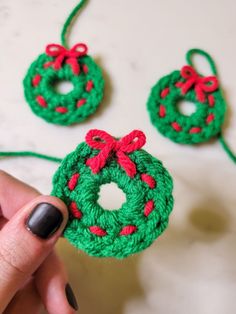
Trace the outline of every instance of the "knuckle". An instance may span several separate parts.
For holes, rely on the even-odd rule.
[[[15,235],[4,237],[4,241],[0,241],[0,269],[2,268],[6,274],[14,274],[20,276],[26,276],[31,275],[40,264],[47,255],[51,249],[51,245],[38,240],[37,238],[33,237],[27,232],[22,232],[17,240],[15,239]]]
[[[13,235],[9,234],[8,237],[5,236],[3,241],[0,242],[0,265],[5,267],[6,271],[16,274],[17,273],[23,275],[27,275],[31,274],[34,270],[35,265],[44,255],[44,250],[47,250],[43,244],[37,241],[34,241],[34,238],[28,236],[28,233],[19,233],[19,239],[14,238],[18,235]]]
[[[3,268],[6,274],[13,274],[11,273],[23,275],[27,273],[26,268],[25,270],[22,264],[21,266],[20,258],[16,253],[14,249],[10,248],[12,247],[5,244],[1,244],[0,247],[0,257],[1,265]]]

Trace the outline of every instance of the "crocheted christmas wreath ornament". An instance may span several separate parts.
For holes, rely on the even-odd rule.
[[[76,247],[83,250],[93,256],[123,258],[147,248],[164,230],[168,223],[168,218],[173,206],[172,187],[172,179],[160,161],[141,149],[145,142],[145,135],[140,131],[136,130],[118,140],[102,130],[90,130],[86,136],[86,141],[78,145],[75,151],[69,154],[62,162],[53,179],[53,189],[52,194],[60,198],[67,204],[70,211],[70,218],[63,235]],[[100,186],[114,181],[126,195],[126,201],[119,210],[106,210],[98,204]]]
[[[221,127],[225,117],[226,105],[219,86],[218,80],[216,76],[216,68],[210,56],[204,51],[197,49],[192,49],[186,54],[187,61],[189,65],[184,66],[180,71],[175,71],[168,75],[160,79],[152,89],[148,101],[147,106],[151,120],[155,127],[165,136],[176,142],[186,144],[192,144],[204,142],[217,135],[221,132]],[[191,56],[194,52],[206,57],[209,62],[214,75],[205,77],[196,72],[191,61]],[[196,107],[196,111],[189,116],[182,114],[178,109],[178,103],[182,100],[186,100],[194,103]]]
[[[87,45],[79,43],[69,50],[60,45],[55,44],[51,44],[46,47],[46,53],[40,55],[31,65],[24,80],[24,89],[26,99],[34,113],[49,122],[64,125],[69,125],[83,121],[90,115],[95,112],[103,97],[104,82],[101,70],[91,57],[87,55]],[[66,94],[60,94],[55,89],[55,84],[61,81],[70,81],[74,86],[73,90]]]
[[[45,53],[41,54],[31,65],[24,79],[24,89],[25,97],[31,108],[34,113],[49,122],[62,125],[69,125],[81,122],[95,112],[103,97],[104,81],[101,70],[91,57],[87,55],[87,46],[82,43],[75,44],[70,50],[67,43],[66,36],[69,28],[74,18],[82,7],[86,2],[86,0],[81,0],[78,5],[74,8],[64,24],[61,35],[61,39],[62,45],[56,44],[51,44],[47,45]],[[66,94],[62,94],[56,91],[56,84],[64,81],[69,81],[73,86],[73,90]]]

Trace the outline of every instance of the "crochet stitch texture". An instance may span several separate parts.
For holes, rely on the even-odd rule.
[[[168,218],[173,206],[173,199],[172,192],[173,186],[172,179],[160,161],[140,148],[145,144],[146,137],[141,131],[135,130],[126,136],[118,140],[102,130],[90,130],[86,137],[86,142],[79,144],[75,151],[69,154],[62,162],[53,179],[53,189],[52,194],[62,199],[67,205],[70,210],[70,218],[64,233],[65,237],[76,247],[93,256],[123,258],[147,248],[164,230],[168,223]],[[126,201],[119,210],[107,210],[101,207],[98,202],[100,186],[114,181],[126,195]]]

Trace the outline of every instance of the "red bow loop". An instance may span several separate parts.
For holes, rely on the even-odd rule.
[[[138,130],[135,130],[129,134],[125,136],[120,140],[121,146],[123,152],[130,153],[136,150],[138,150],[142,147],[143,147],[146,141],[146,138],[143,132]]]
[[[112,136],[104,131],[95,129],[88,132],[85,139],[86,143],[92,148],[96,149],[101,151],[97,155],[93,157],[88,159],[86,163],[91,169],[93,173],[98,173],[106,164],[108,159],[112,154],[116,154],[118,164],[125,170],[128,176],[133,177],[137,172],[135,163],[125,154],[127,153],[131,153],[141,148],[145,144],[146,138],[143,132],[136,130],[127,135],[119,140],[114,139]]]
[[[75,45],[69,50],[70,55],[67,56],[71,57],[75,57],[76,58],[84,56],[87,54],[88,49],[86,45],[82,43],[79,43]]]
[[[184,95],[192,88],[194,88],[197,98],[199,102],[205,102],[206,97],[205,93],[210,93],[216,91],[218,88],[218,81],[216,77],[214,76],[202,77],[195,71],[193,67],[189,66],[184,66],[181,70],[181,76],[186,80],[185,82],[181,82],[181,90],[183,95]]]
[[[64,47],[58,44],[50,44],[46,46],[46,54],[53,57],[58,57],[60,55],[65,54],[66,50]]]
[[[78,75],[80,71],[80,67],[78,62],[78,58],[79,58],[86,55],[88,50],[86,45],[82,43],[78,43],[70,49],[69,50],[62,46],[58,44],[51,44],[47,45],[46,50],[46,54],[56,59],[50,64],[54,67],[55,70],[59,70],[62,66],[63,63],[66,59],[66,63],[70,65],[74,74]]]

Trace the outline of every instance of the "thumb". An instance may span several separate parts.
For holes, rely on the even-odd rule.
[[[27,280],[37,269],[44,260],[49,254],[65,227],[68,217],[67,209],[64,203],[58,198],[49,196],[39,196],[17,212],[12,218],[3,228],[0,232],[0,313],[2,313],[15,294],[24,284]]]

